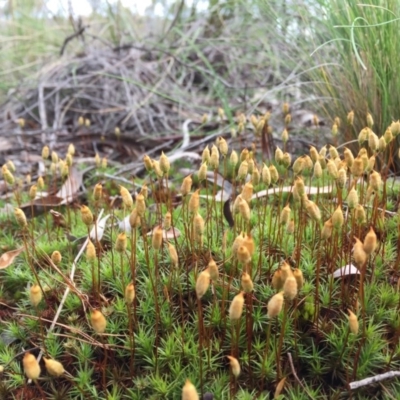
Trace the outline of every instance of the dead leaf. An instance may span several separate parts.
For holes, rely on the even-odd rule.
[[[50,209],[50,212],[53,218],[53,225],[56,227],[63,227],[63,228],[67,227],[67,224],[63,215],[60,213],[52,209]]]
[[[43,193],[39,193],[36,199],[31,203],[25,203],[19,207],[24,211],[27,218],[32,218],[32,207],[35,216],[42,214],[45,210],[46,207],[55,207],[71,203],[74,199],[82,183],[83,175],[82,173],[76,170],[73,166],[70,171],[70,174],[58,192],[54,195],[49,195],[43,196]]]
[[[70,173],[67,179],[62,186],[55,196],[63,199],[61,204],[67,204],[73,201],[75,197],[78,192],[83,180],[83,174],[76,169],[73,166],[70,170]]]
[[[274,399],[277,399],[280,395],[284,387],[284,385],[286,380],[286,376],[279,381],[279,382],[276,388],[274,395]]]
[[[33,202],[33,206],[54,207],[62,204],[63,199],[57,196],[51,195],[41,198],[36,198]],[[25,204],[25,205],[20,208],[26,207],[30,207],[30,204]]]
[[[349,264],[347,265],[342,267],[334,271],[333,276],[335,278],[351,275],[358,275],[361,273],[360,272],[353,264]]]
[[[130,215],[128,215],[122,220],[118,222],[118,226],[120,231],[127,233],[130,233],[131,231],[130,219]]]
[[[97,228],[96,225],[94,225],[90,232],[90,239],[94,241],[95,240],[97,239],[98,242],[100,242],[104,234],[106,223],[110,215],[108,215],[104,217],[97,223]],[[97,237],[96,234],[96,228],[97,230]]]
[[[8,267],[12,264],[14,260],[24,249],[22,246],[21,248],[9,251],[3,254],[2,255],[0,258],[0,269],[4,269]]]

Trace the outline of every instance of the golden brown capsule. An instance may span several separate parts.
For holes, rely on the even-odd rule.
[[[56,250],[52,252],[51,259],[55,265],[59,266],[62,260],[62,257],[60,252]]]
[[[121,186],[120,187],[120,194],[122,198],[123,203],[126,208],[130,210],[133,206],[133,201],[132,197],[130,193],[125,187]]]
[[[44,180],[42,176],[39,176],[37,182],[37,186],[39,190],[43,190],[45,185],[44,182]]]
[[[364,163],[363,159],[359,156],[357,156],[354,160],[351,168],[351,172],[354,177],[357,178],[361,177],[364,171]]]
[[[278,163],[280,165],[282,161],[283,157],[283,152],[278,146],[275,151],[275,159],[276,163]]]
[[[249,222],[250,220],[251,212],[249,204],[240,196],[238,196],[238,209],[239,213],[243,219],[244,221]]]
[[[356,264],[359,267],[363,266],[366,263],[368,256],[364,249],[363,243],[357,238],[355,237],[356,242],[353,247],[353,257]]]
[[[195,387],[190,381],[191,380],[187,379],[184,386],[183,385],[182,394],[182,400],[199,400],[199,396]]]
[[[303,170],[304,166],[304,158],[302,157],[298,157],[294,162],[292,168],[295,175],[299,175]]]
[[[354,156],[351,150],[347,148],[345,148],[343,153],[345,162],[346,164],[349,169],[353,167],[352,166],[354,161]]]
[[[153,164],[151,158],[147,155],[146,154],[143,158],[143,162],[145,167],[148,172],[150,172],[153,168]]]
[[[271,176],[269,168],[264,164],[261,173],[261,178],[263,183],[268,187],[271,183]]]
[[[254,254],[255,250],[255,245],[253,237],[249,234],[247,234],[243,241],[242,245],[247,248],[248,251],[251,257]]]
[[[286,225],[289,221],[291,213],[291,209],[290,209],[289,205],[286,205],[282,210],[280,216],[280,222],[282,225]]]
[[[90,209],[85,205],[81,206],[81,217],[82,221],[86,226],[90,226],[93,222],[93,215]]]
[[[159,162],[159,166],[161,170],[164,174],[168,174],[168,173],[170,169],[170,162],[167,156],[162,151]]]
[[[372,171],[369,177],[369,184],[375,191],[379,191],[382,183],[382,179],[380,173],[379,173],[376,171]]]
[[[244,180],[246,177],[248,173],[248,162],[245,160],[243,160],[240,165],[238,171],[238,176],[239,180]]]
[[[298,291],[299,290],[301,290],[304,284],[304,277],[302,272],[299,268],[295,268],[293,272],[293,275],[296,280],[297,284]]]
[[[345,168],[341,167],[338,171],[337,182],[337,184],[339,188],[343,189],[347,181],[347,173]]]
[[[236,167],[237,164],[239,160],[239,157],[236,151],[234,150],[232,150],[229,160],[229,163],[233,166],[231,167]]]
[[[146,208],[145,198],[144,198],[143,194],[141,194],[139,193],[136,197],[136,202],[135,207],[136,205],[137,214],[142,218],[145,216]]]
[[[350,209],[354,209],[355,208],[358,206],[359,200],[358,194],[354,187],[349,191],[347,199],[347,201]]]
[[[221,136],[217,138],[217,145],[219,150],[222,155],[222,156],[226,157],[226,156],[228,152],[228,145],[226,141],[223,137],[221,137]]]
[[[50,151],[48,146],[44,146],[42,149],[42,157],[44,160],[48,159],[50,155]]]
[[[335,180],[338,176],[338,172],[336,164],[331,160],[329,160],[327,164],[327,168],[329,175],[333,177]]]
[[[305,194],[305,187],[303,179],[301,177],[297,177],[295,181],[293,191],[296,191],[296,193],[299,197],[303,197]]]
[[[96,250],[94,244],[89,239],[86,249],[86,259],[89,261],[93,261],[95,258],[96,260]]]
[[[344,218],[342,210],[340,206],[338,206],[332,215],[332,218],[331,216],[333,226],[335,229],[339,229],[343,226],[344,222]]]
[[[14,211],[15,218],[18,224],[21,228],[23,228],[27,226],[27,220],[25,214],[23,210],[19,208],[15,208]]]
[[[133,282],[131,282],[126,286],[124,296],[125,302],[129,304],[133,303],[133,302],[135,298],[135,288]]]
[[[32,353],[26,352],[22,360],[24,372],[28,379],[36,380],[39,378],[41,371],[40,366],[36,358]]]
[[[251,260],[251,256],[247,248],[243,244],[237,248],[237,258],[239,262],[245,263],[249,263]]]
[[[104,315],[98,310],[93,310],[90,317],[91,324],[95,332],[100,334],[105,332],[107,323],[107,321]]]
[[[37,284],[35,284],[31,286],[30,291],[30,300],[31,304],[36,308],[41,301],[43,296],[42,291],[39,285]]]
[[[285,281],[283,286],[284,296],[290,300],[293,300],[297,295],[298,290],[297,281],[294,276],[289,276]]]
[[[312,220],[317,221],[319,221],[321,218],[321,213],[319,207],[312,201],[308,200],[305,202],[305,206],[308,213]]]
[[[282,283],[283,285],[287,278],[293,276],[293,273],[291,268],[289,264],[285,261],[283,261],[280,266]]]
[[[32,185],[30,188],[29,193],[29,197],[32,201],[33,200],[36,198],[37,192],[37,185]]]
[[[140,191],[139,194],[143,196],[143,197],[145,201],[148,197],[148,193],[149,191],[146,183],[145,182],[142,186]]]
[[[59,160],[59,158],[57,152],[53,151],[52,150],[51,156],[52,162],[55,164],[57,164]]]
[[[239,294],[234,297],[231,303],[229,310],[229,317],[231,321],[236,321],[240,319],[243,311],[244,301],[244,292],[240,292]]]
[[[279,175],[278,171],[274,165],[270,165],[269,168],[270,176],[272,185],[273,184],[276,184],[279,179]]]
[[[129,223],[132,229],[138,228],[141,224],[141,220],[140,216],[139,216],[136,208],[133,208],[133,209],[129,217]]]
[[[185,177],[182,183],[181,188],[181,192],[182,196],[185,196],[189,194],[191,190],[192,184],[192,179],[191,175],[187,175],[189,176]]]
[[[241,198],[247,202],[249,204],[253,195],[253,186],[251,182],[249,180],[243,187],[241,194]]]
[[[241,284],[242,288],[245,293],[250,293],[253,291],[254,287],[254,285],[250,275],[246,272],[243,272],[242,276],[241,277]]]
[[[251,181],[254,185],[258,185],[260,182],[260,178],[261,176],[258,167],[255,167],[253,170],[251,177]]]
[[[273,296],[269,301],[267,305],[267,315],[269,318],[273,318],[277,316],[281,311],[284,303],[284,295],[283,297],[284,292],[282,291]]]
[[[355,209],[355,217],[356,221],[360,224],[365,222],[366,220],[366,216],[364,208],[360,203]]]
[[[241,368],[239,362],[235,357],[231,356],[227,356],[227,357],[229,360],[232,373],[236,379],[240,374],[241,370]]]
[[[125,232],[121,232],[117,237],[115,245],[115,251],[119,253],[123,253],[126,251],[127,245],[127,238]]]
[[[211,153],[209,163],[211,169],[216,170],[218,169],[219,165],[219,153],[218,149],[214,144],[211,149]]]
[[[190,213],[194,215],[198,213],[199,208],[200,204],[199,189],[192,193],[192,194],[189,200],[188,209]]]
[[[213,281],[217,281],[219,276],[219,270],[217,265],[215,261],[211,258],[208,264],[207,269],[209,271],[210,277]]]
[[[102,195],[102,187],[101,183],[97,183],[94,188],[93,191],[93,197],[95,201],[99,201],[101,199]]]
[[[43,357],[44,363],[45,361],[45,366],[47,371],[50,375],[58,377],[62,375],[65,371],[63,366],[60,362],[53,359],[50,359]]]
[[[201,299],[207,291],[209,287],[210,283],[210,274],[208,270],[206,269],[199,274],[196,281],[196,294],[199,299]]]
[[[153,231],[152,240],[152,245],[153,249],[157,250],[161,249],[163,240],[163,230],[161,226],[157,226]]]
[[[206,146],[203,151],[202,154],[202,163],[204,163],[208,164],[210,160],[210,151],[208,146]]]
[[[332,235],[333,229],[333,225],[332,220],[330,217],[324,224],[324,225],[321,232],[321,239],[324,240],[328,240]]]
[[[172,215],[170,211],[169,211],[164,215],[163,227],[165,230],[169,230],[171,228],[172,220]]]
[[[368,255],[372,254],[376,249],[377,247],[377,237],[372,227],[370,227],[370,229],[364,239],[363,246],[364,250],[367,254]]]
[[[172,265],[175,267],[177,267],[179,262],[179,260],[177,252],[175,246],[170,243],[168,243],[168,249]]]
[[[278,290],[282,289],[283,285],[282,273],[281,269],[277,269],[274,274],[273,274],[271,283],[272,287],[276,290]]]
[[[349,313],[348,319],[349,321],[349,326],[351,333],[355,334],[356,335],[358,333],[359,329],[359,323],[356,315],[349,309],[348,311]]]
[[[387,144],[388,144],[392,141],[394,137],[393,138],[393,134],[390,128],[387,128],[384,134],[384,136],[383,136],[386,143]]]
[[[330,147],[329,145],[329,154],[332,160],[334,160],[339,157],[338,151],[337,151],[336,147],[335,147],[331,145]]]
[[[232,253],[235,255],[237,255],[237,252],[240,246],[242,246],[244,241],[244,234],[243,232],[239,234],[235,239],[232,246]]]

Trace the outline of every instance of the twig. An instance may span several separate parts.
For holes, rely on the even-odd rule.
[[[82,26],[78,31],[65,38],[65,39],[61,48],[60,52],[60,56],[62,56],[68,43],[73,39],[83,34],[83,33],[88,26]]]
[[[48,330],[48,334],[52,332],[57,324],[57,321],[59,317],[65,302],[70,291],[70,287],[67,286],[56,313],[50,326]],[[70,280],[72,284],[75,272],[77,264],[85,249],[89,241],[89,236],[88,236],[80,249],[73,262],[70,274]],[[37,358],[37,360],[39,363],[43,355],[43,350],[41,350]],[[103,208],[99,214],[96,224],[98,223],[104,211]],[[32,381],[29,379],[28,384]]]
[[[295,370],[291,353],[287,353],[292,373],[296,380],[311,399],[315,399],[314,398],[301,381],[298,376]]]
[[[400,371],[391,371],[371,377],[349,383],[349,389],[352,390],[381,381],[387,379],[396,377],[400,377]]]

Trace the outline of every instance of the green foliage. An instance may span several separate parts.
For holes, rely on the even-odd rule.
[[[400,4],[397,0],[381,1],[369,0],[359,3],[349,0],[344,1],[338,0],[331,1],[317,0],[318,7],[317,14],[322,13],[326,16],[318,21],[309,13],[301,13],[304,19],[316,25],[313,37],[315,47],[312,56],[320,66],[312,71],[310,76],[314,81],[320,95],[330,99],[326,104],[326,109],[329,115],[339,115],[344,122],[349,111],[354,110],[356,117],[354,131],[349,127],[342,126],[342,132],[346,134],[348,139],[354,138],[362,128],[366,127],[366,116],[368,112],[373,113],[375,118],[374,130],[381,136],[391,122],[398,117],[397,112],[400,102],[399,92],[395,89],[399,85],[398,76],[394,71],[393,66],[399,62],[400,56],[396,42],[392,39],[397,36],[400,22]]]

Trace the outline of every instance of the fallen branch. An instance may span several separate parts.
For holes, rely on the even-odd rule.
[[[396,377],[400,377],[400,371],[391,371],[371,377],[363,379],[358,381],[352,382],[349,385],[349,389],[352,390],[381,381],[387,379]]]

